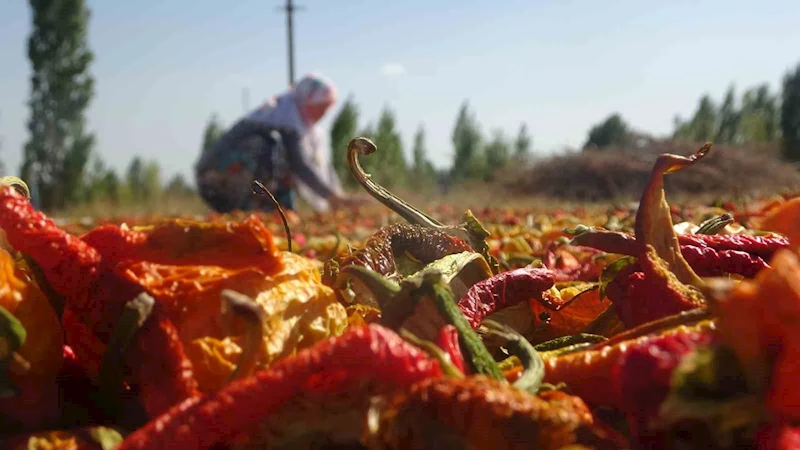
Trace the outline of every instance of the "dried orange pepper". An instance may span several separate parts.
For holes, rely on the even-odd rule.
[[[283,269],[274,275],[266,274],[259,268],[228,269],[216,266],[170,266],[138,261],[120,264],[117,269],[121,276],[141,286],[165,305],[183,343],[201,391],[207,392],[221,388],[232,374],[242,351],[243,326],[235,321],[231,324],[222,319],[220,312],[220,297],[223,290],[230,289],[251,297],[263,312],[264,342],[256,357],[260,366],[267,366],[276,360],[289,355],[318,341],[341,334],[347,326],[348,318],[344,307],[336,301],[333,290],[321,283],[319,272],[312,261],[296,254],[286,252],[282,255]]]

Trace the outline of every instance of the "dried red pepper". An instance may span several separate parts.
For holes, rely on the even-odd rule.
[[[467,374],[465,361],[459,345],[459,334],[457,328],[451,324],[447,324],[440,330],[435,343],[439,347],[450,356],[451,361],[462,373]]]
[[[668,345],[667,343],[675,340],[677,335],[682,335],[692,341],[702,342],[713,327],[712,322],[704,321],[688,325],[675,325],[681,321],[662,319],[658,326],[669,326],[669,328],[660,330],[648,324],[638,329],[630,330],[618,338],[607,341],[577,352],[563,354],[552,358],[545,358],[545,373],[544,382],[554,384],[565,383],[571,392],[583,399],[592,406],[611,406],[619,408],[623,406],[623,400],[613,387],[617,385],[617,366],[625,354],[642,349],[646,352],[658,345]],[[697,315],[683,315],[676,316],[678,319],[696,322]]]
[[[318,343],[292,357],[281,360],[268,370],[259,372],[248,378],[235,381],[216,393],[186,400],[127,437],[117,450],[180,448],[184,450],[202,450],[227,441],[241,433],[247,432],[297,394],[307,391],[339,392],[352,383],[369,378],[387,385],[403,388],[428,378],[442,376],[437,362],[390,330],[375,324],[350,330],[342,335]]]
[[[717,250],[711,247],[701,247],[690,245],[681,245],[681,253],[693,269],[701,276],[711,277],[712,276],[720,276],[726,274],[736,274],[749,278],[753,278],[762,269],[769,267],[762,257],[740,250]]]
[[[59,229],[52,220],[33,208],[29,201],[10,187],[0,190],[0,227],[6,231],[9,240],[15,248],[33,258],[41,268],[51,287],[65,297],[66,305],[62,320],[68,344],[73,348],[81,364],[93,378],[97,378],[105,347],[124,308],[125,303],[142,291],[141,287],[117,276],[111,269],[111,263],[105,262],[99,252],[82,240]],[[136,347],[146,354],[138,358],[132,354],[134,377],[144,389],[143,398],[145,405],[153,408],[147,413],[158,414],[166,406],[198,393],[176,332],[162,309],[157,308],[136,336]],[[157,360],[159,364],[142,364],[146,360]],[[159,386],[153,383],[164,383]]]
[[[612,368],[612,390],[619,399],[620,410],[627,416],[631,435],[635,437],[643,448],[655,448],[664,439],[660,432],[654,432],[651,425],[659,417],[659,408],[671,390],[673,373],[683,357],[699,346],[710,343],[714,337],[711,332],[689,330],[640,341],[629,347],[619,358],[616,366]]]
[[[794,450],[800,448],[800,428],[787,423],[788,424],[772,424],[761,427],[757,432],[756,444],[758,450]]]
[[[164,221],[152,226],[133,229],[112,225],[99,226],[80,238],[99,252],[102,256],[111,261],[134,260],[173,265],[207,265],[213,260],[213,265],[232,268],[238,268],[256,266],[269,274],[278,272],[281,268],[281,260],[271,234],[264,224],[253,215],[241,222],[228,223],[223,227],[210,223],[201,223],[177,219]]]
[[[458,306],[471,326],[477,330],[484,317],[500,309],[508,307],[521,302],[530,301],[544,301],[541,294],[555,284],[552,270],[539,268],[522,268],[497,274],[493,277],[474,284],[469,290],[465,296],[458,301]],[[552,309],[557,309],[554,304]]]
[[[379,411],[377,423],[366,439],[371,448],[406,449],[453,448],[488,449],[555,449],[578,448],[611,449],[629,448],[623,437],[595,421],[591,411],[580,398],[560,391],[549,391],[533,395],[492,379],[480,376],[461,379],[445,378],[427,379],[390,398],[388,404]]]
[[[785,236],[775,235],[758,236],[742,234],[718,235],[696,234],[679,234],[678,239],[681,246],[689,245],[702,248],[707,247],[718,251],[727,250],[732,250],[745,252],[760,257],[765,260],[771,259],[775,252],[781,249],[789,247],[789,241]]]

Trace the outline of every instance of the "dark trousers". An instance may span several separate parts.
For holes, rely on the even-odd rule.
[[[276,208],[267,195],[253,191],[252,181],[258,180],[269,189],[283,209],[295,209],[295,196],[291,182],[285,175],[285,165],[283,158],[283,149],[279,132],[269,127],[249,122],[239,122],[221,137],[208,153],[203,155],[197,167],[197,182],[199,194],[212,209],[219,213],[228,213],[235,210],[248,211],[258,210],[270,211]]]

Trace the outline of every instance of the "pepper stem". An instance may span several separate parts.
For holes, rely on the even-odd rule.
[[[30,191],[26,183],[21,179],[17,177],[13,176],[4,176],[0,178],[0,186],[11,186],[18,192],[24,196],[29,200],[31,199]]]
[[[371,175],[366,173],[359,162],[358,155],[369,155],[377,151],[377,146],[368,137],[356,137],[349,142],[347,149],[347,155],[349,167],[352,174],[361,185],[371,196],[396,213],[409,223],[420,226],[439,230],[464,240],[477,252],[482,254],[491,265],[496,274],[499,270],[499,265],[494,257],[488,254],[488,247],[485,240],[490,234],[474,216],[471,211],[467,210],[462,218],[462,223],[456,226],[445,225],[429,215],[413,206],[372,180]]]
[[[143,325],[152,312],[156,301],[146,292],[142,292],[133,299],[127,302],[109,341],[101,363],[99,379],[99,389],[103,400],[108,403],[112,410],[116,410],[119,404],[119,391],[123,384],[123,373],[125,356],[134,338],[135,334]]]
[[[223,315],[230,315],[243,319],[246,325],[245,337],[241,355],[233,372],[229,378],[229,382],[242,377],[249,375],[256,366],[258,358],[258,350],[263,344],[264,329],[263,324],[263,311],[253,299],[248,296],[235,291],[226,289],[221,292],[222,301],[221,310]]]
[[[734,217],[729,213],[725,213],[707,220],[701,224],[695,234],[699,234],[714,235],[718,233],[734,221]]]
[[[347,155],[349,167],[352,174],[370,195],[384,205],[398,214],[404,219],[410,223],[429,228],[445,228],[442,223],[406,202],[396,195],[373,181],[370,175],[364,171],[358,160],[358,155],[369,155],[377,151],[377,147],[372,140],[366,137],[356,137],[349,142],[347,149]]]
[[[443,373],[448,377],[457,378],[464,378],[464,374],[457,368],[448,354],[431,341],[422,340],[406,329],[401,329],[399,333],[404,339],[422,349],[438,361]]]
[[[253,180],[253,192],[267,195],[276,207],[282,221],[287,239],[287,247],[289,252],[292,253],[292,237],[289,224],[285,214],[280,204],[271,192],[267,189],[265,185],[257,180]]]
[[[544,362],[538,352],[529,341],[513,329],[507,326],[492,320],[488,319],[483,321],[481,325],[485,327],[490,334],[496,335],[504,339],[509,350],[512,354],[518,357],[523,366],[523,373],[512,385],[518,389],[523,390],[533,394],[537,393],[541,386],[545,373]]]

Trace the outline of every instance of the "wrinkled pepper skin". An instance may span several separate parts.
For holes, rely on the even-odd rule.
[[[714,340],[711,332],[688,329],[684,332],[678,332],[651,339],[646,345],[633,345],[622,355],[613,370],[613,390],[620,400],[621,410],[627,417],[631,434],[638,442],[640,448],[659,448],[663,441],[662,432],[650,429],[650,423],[658,418],[660,406],[667,396],[670,390],[673,373],[683,357],[699,346],[709,344]]]
[[[352,264],[361,265],[382,275],[387,276],[397,273],[395,257],[408,253],[424,264],[432,262],[451,254],[473,251],[469,244],[442,231],[409,224],[394,224],[380,229],[371,237],[367,240],[363,248],[355,251],[339,259],[338,264],[340,268]],[[336,280],[332,278],[325,278],[324,283],[330,286],[334,286]]]
[[[690,265],[697,273],[700,276],[710,277],[715,276],[721,276],[727,273],[740,275],[749,278],[753,278],[761,270],[770,266],[761,257],[746,251],[726,249],[722,250],[717,250],[712,247],[701,247],[689,245],[681,245],[681,253]]]
[[[768,262],[777,250],[788,247],[789,241],[784,236],[776,236],[677,234],[681,253],[693,270],[702,276],[714,276],[729,273],[751,278],[760,270],[768,266]],[[639,256],[643,250],[639,242],[631,235],[623,233],[602,231],[591,231],[576,237],[573,241],[576,245],[584,246],[610,253]]]
[[[409,344],[391,330],[373,324],[366,327],[352,329],[342,335],[318,343],[294,356],[280,361],[267,370],[258,372],[251,377],[235,381],[219,391],[205,396],[191,398],[175,406],[161,416],[153,420],[127,437],[117,450],[150,449],[170,449],[195,450],[208,449],[219,443],[224,443],[242,433],[248,432],[268,415],[277,412],[279,408],[298,393],[310,391],[334,393],[342,390],[354,381],[372,379],[401,389],[428,378],[441,376],[441,370],[437,361],[428,357],[422,350]]]
[[[729,250],[733,250],[745,252],[760,257],[765,260],[771,259],[775,252],[781,249],[789,247],[789,241],[786,237],[777,235],[767,236],[756,236],[741,234],[723,235],[679,234],[678,239],[681,246],[688,245],[704,248],[711,248],[718,251]]]
[[[483,376],[475,376],[464,379],[441,378],[425,380],[413,386],[409,391],[398,394],[383,412],[378,439],[384,448],[420,450],[435,448],[506,449],[561,449],[571,445],[584,445],[589,448],[602,449],[627,448],[624,440],[615,433],[596,424],[589,409],[581,399],[558,391],[550,391],[536,396]]]
[[[104,350],[126,302],[142,291],[141,287],[116,276],[97,250],[78,238],[59,229],[53,221],[40,212],[35,210],[28,200],[9,187],[0,190],[0,227],[5,230],[9,241],[15,248],[33,258],[42,269],[51,287],[65,298],[66,305],[62,320],[67,342],[75,352],[78,360],[85,367],[92,378],[96,379]],[[167,374],[165,370],[177,366],[185,369],[185,356],[176,350],[182,348],[176,334],[168,329],[161,308],[156,308],[134,338],[138,347],[149,351],[148,360],[167,361],[157,371],[158,376],[147,374],[134,375],[141,383],[168,382],[151,390],[159,398],[143,401],[147,404],[164,405],[184,400],[186,394],[197,395],[196,385],[184,370]],[[132,368],[135,373],[149,364],[141,364],[141,359]],[[155,342],[170,344],[156,347],[149,346]],[[147,413],[158,414],[162,410],[154,409]]]
[[[523,268],[501,273],[492,277],[474,284],[463,298],[458,301],[458,306],[473,329],[477,329],[484,318],[495,311],[523,302],[533,300],[542,301],[542,293],[554,285],[554,274],[550,269],[530,268]]]
[[[618,368],[625,355],[632,352],[639,352],[641,348],[646,352],[657,349],[668,348],[679,339],[694,342],[703,342],[709,338],[714,323],[706,321],[693,325],[683,325],[654,334],[649,334],[620,342],[602,343],[581,351],[545,359],[545,373],[544,382],[553,384],[566,383],[570,392],[586,401],[591,407],[610,406],[621,409],[627,405],[616,389],[620,381],[618,377],[622,376]],[[659,364],[661,359],[654,361]]]
[[[115,261],[129,260],[146,261],[159,264],[182,265],[207,265],[209,261],[213,261],[214,265],[229,268],[258,267],[266,273],[276,273],[282,268],[278,250],[267,227],[253,215],[241,222],[227,223],[224,228],[211,223],[198,223],[178,219],[165,221],[152,226],[133,229],[111,225],[100,226],[83,235],[81,239],[95,249],[104,258]]]

